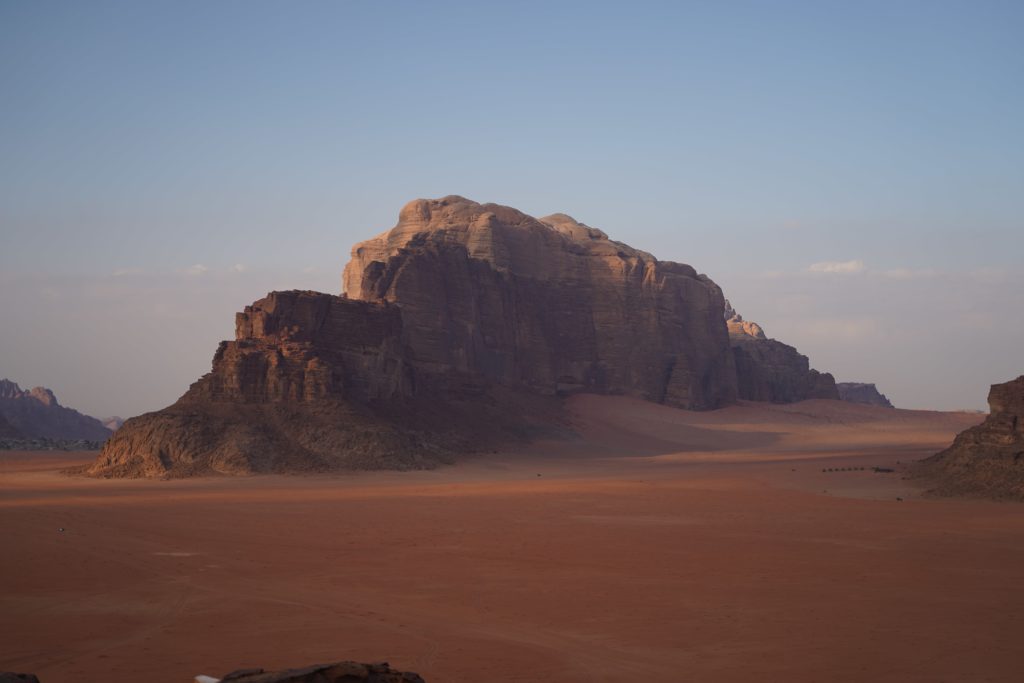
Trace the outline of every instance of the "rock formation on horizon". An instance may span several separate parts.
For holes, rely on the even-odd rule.
[[[124,424],[125,420],[118,416],[113,416],[109,417],[103,418],[100,421],[111,433],[116,431]]]
[[[813,398],[838,399],[839,396],[833,376],[810,368],[808,358],[800,353],[793,347],[766,336],[760,325],[746,320],[733,309],[730,303],[726,300],[724,312],[736,367],[739,397],[744,400],[789,403]]]
[[[893,405],[885,395],[879,392],[875,384],[869,383],[841,382],[836,385],[840,399],[845,401],[868,405],[873,405],[882,407],[893,408]]]
[[[1024,374],[1014,380],[1005,383],[992,385],[988,397],[990,413],[983,423],[961,432],[950,447],[918,464],[918,474],[932,480],[934,487],[931,492],[940,495],[966,495],[1024,501]]]
[[[807,368],[807,359],[779,341],[761,339],[742,355],[731,343],[721,288],[688,265],[659,260],[560,213],[539,220],[511,208],[452,196],[436,200],[415,200],[402,208],[396,227],[354,247],[343,275],[344,296],[307,292],[273,292],[236,315],[236,340],[219,345],[211,370],[170,408],[128,420],[112,437],[89,472],[102,476],[180,476],[192,474],[423,467],[447,460],[452,455],[559,426],[559,396],[579,392],[628,395],[686,409],[711,409],[733,404],[738,397],[781,402],[836,395],[832,378]],[[745,359],[738,374],[736,358]]]
[[[0,379],[0,415],[19,435],[11,438],[38,438],[60,440],[79,440],[102,441],[108,438],[111,432],[100,421],[59,404],[52,391],[42,387],[36,387],[27,391],[23,390],[15,383],[6,379]]]

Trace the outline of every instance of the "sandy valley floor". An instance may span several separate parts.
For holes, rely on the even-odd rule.
[[[422,674],[429,683],[625,681],[1023,681],[1024,666],[1024,505],[924,499],[898,473],[822,472],[822,468],[890,466],[935,452],[981,415],[891,411],[818,400],[783,407],[750,404],[710,413],[687,413],[623,398],[577,397],[571,402],[582,438],[482,456],[436,471],[312,477],[215,478],[180,481],[100,481],[62,476],[58,471],[91,455],[0,453],[0,670],[32,671],[44,682],[190,681],[198,673],[218,674],[243,666],[279,667],[342,659],[381,660]]]

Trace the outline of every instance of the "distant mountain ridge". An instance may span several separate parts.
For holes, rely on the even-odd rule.
[[[30,390],[22,390],[18,384],[4,378],[0,382],[0,433],[10,438],[42,438],[46,439],[103,441],[113,433],[98,420],[67,407],[61,405],[52,391],[43,387],[36,387]]]

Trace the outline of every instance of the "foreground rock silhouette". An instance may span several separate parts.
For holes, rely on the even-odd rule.
[[[219,679],[220,683],[425,683],[424,679],[415,673],[394,670],[386,663],[365,664],[347,661],[337,663],[317,665],[301,668],[270,672],[260,669],[246,669],[232,672]]]
[[[448,461],[456,453],[491,448],[497,443],[565,430],[558,396],[580,392],[627,395],[686,409],[714,409],[743,398],[783,402],[836,395],[831,375],[819,375],[795,349],[770,339],[731,343],[721,288],[689,265],[657,260],[561,213],[537,220],[512,208],[453,197],[407,203],[393,229],[355,246],[343,276],[345,296],[296,291],[271,293],[237,315],[235,341],[221,343],[209,372],[170,408],[131,419],[111,438],[89,473],[100,476],[186,476],[195,474],[312,471],[346,468],[422,468]]]
[[[33,674],[6,672],[0,672],[0,683],[40,683],[39,679]]]
[[[932,492],[938,495],[965,495],[1012,500],[1024,500],[1024,375],[1014,380],[991,386],[988,398],[990,413],[983,423],[961,432],[949,448],[919,463],[917,473],[932,480],[934,484]]]

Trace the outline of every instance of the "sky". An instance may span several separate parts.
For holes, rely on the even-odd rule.
[[[340,275],[352,244],[394,226],[400,207],[410,199],[454,194],[509,205],[536,216],[565,212],[663,260],[687,262],[719,283],[738,311],[842,381],[873,381],[901,408],[984,409],[988,385],[1024,374],[1024,2],[464,2],[67,2],[0,0],[0,377],[52,388],[63,403],[97,416],[130,416],[169,405],[208,369],[218,340],[233,338],[234,313],[272,289],[340,290]]]

